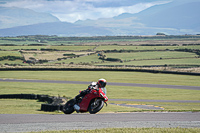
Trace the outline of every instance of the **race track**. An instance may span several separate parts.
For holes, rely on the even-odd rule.
[[[139,112],[135,113],[104,113],[95,114],[91,115],[87,113],[83,114],[76,114],[68,115],[62,114],[58,115],[42,114],[0,114],[0,126],[1,132],[27,132],[36,131],[59,130],[85,129],[111,128],[122,128],[126,127],[130,128],[155,127],[174,127],[189,128],[200,127],[200,112],[193,113],[191,112],[179,112],[175,113],[159,112],[154,113],[148,112],[149,113],[143,112]],[[145,87],[162,88],[179,89],[200,90],[200,86],[186,86],[164,85],[138,84],[129,83],[110,83],[107,85],[124,86],[132,86]],[[76,84],[88,84],[91,82],[69,81],[65,81],[43,80],[36,80],[14,79],[0,79],[0,82],[26,82],[49,83],[53,83]],[[161,102],[189,102],[187,103],[194,102],[199,103],[200,101],[175,101],[173,100],[169,101],[163,100],[158,101]],[[121,100],[119,101],[127,100],[131,100],[142,101],[139,99],[109,99],[112,100]],[[159,102],[157,101],[151,101],[152,102]]]
[[[110,128],[126,128],[124,127],[130,128],[155,127],[160,128],[164,127],[168,127],[195,128],[193,127],[200,128],[200,112],[192,113],[193,112],[175,113],[145,113],[139,112],[141,113],[112,113],[100,114],[102,113],[96,114],[75,114],[68,115],[62,114],[58,115],[40,114],[0,114],[0,126],[1,132],[28,132],[32,131],[61,130],[84,129],[89,129]]]

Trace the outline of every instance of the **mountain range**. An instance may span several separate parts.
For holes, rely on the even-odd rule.
[[[9,36],[32,35],[47,35],[70,36],[94,36],[117,35],[154,35],[159,32],[171,35],[192,34],[200,34],[200,14],[199,16],[200,8],[200,0],[175,0],[175,1],[165,4],[153,6],[147,9],[135,14],[125,13],[119,15],[112,18],[103,18],[96,20],[80,20],[74,23],[60,22],[57,18],[50,14],[46,13],[38,13],[33,11],[29,9],[13,8],[8,8],[0,7],[0,36]]]
[[[29,9],[13,7],[0,7],[0,29],[16,27],[17,26],[31,25],[34,24],[50,22],[59,22],[59,19],[48,13],[39,13]]]

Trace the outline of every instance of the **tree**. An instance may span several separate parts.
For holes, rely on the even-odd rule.
[[[163,33],[158,33],[155,35],[166,35]]]

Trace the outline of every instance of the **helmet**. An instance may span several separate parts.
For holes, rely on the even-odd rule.
[[[98,84],[100,88],[104,88],[105,87],[107,83],[105,79],[99,79],[97,83]]]
[[[88,87],[92,89],[98,89],[96,87],[97,83],[98,82],[92,82]]]

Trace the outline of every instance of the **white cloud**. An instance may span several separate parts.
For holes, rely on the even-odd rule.
[[[99,7],[95,7],[93,3],[104,2],[111,2],[114,0],[53,0],[49,1],[45,0],[12,0],[5,3],[7,4],[3,4],[0,6],[11,7],[27,8],[39,12],[46,12],[50,13],[60,19],[61,21],[74,22],[78,20],[95,19],[102,18],[106,18],[116,16],[123,13],[136,13],[141,11],[154,5],[161,4],[165,3],[165,1],[148,2],[138,3],[133,5],[125,6],[114,6],[113,8],[111,4],[111,6]],[[116,0],[119,1],[121,0]]]

